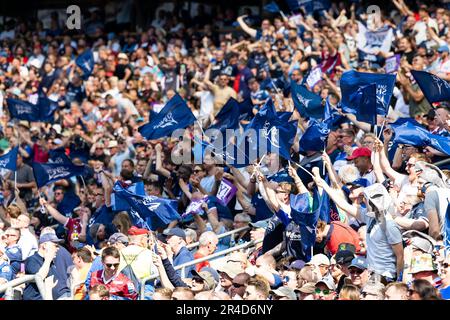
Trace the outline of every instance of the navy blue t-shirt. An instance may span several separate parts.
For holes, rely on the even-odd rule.
[[[66,282],[67,278],[62,277],[60,273],[57,269],[53,260],[50,265],[48,276],[54,276],[54,281],[58,280],[56,285],[52,291],[53,299],[56,299],[67,293],[71,293],[69,289]],[[44,258],[37,252],[25,260],[25,274],[36,274],[41,268],[44,263]],[[23,292],[23,300],[42,300],[42,296],[40,294],[36,284],[34,283],[28,283],[25,288]]]

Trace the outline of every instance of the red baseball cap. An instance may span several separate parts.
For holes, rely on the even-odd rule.
[[[361,148],[356,148],[353,152],[351,156],[347,157],[347,160],[352,160],[361,157],[371,157],[371,150],[365,147],[359,147]]]
[[[142,228],[137,228],[136,226],[132,226],[128,231],[128,235],[142,235],[149,234],[150,232],[149,230]]]

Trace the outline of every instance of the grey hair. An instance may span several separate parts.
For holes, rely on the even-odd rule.
[[[352,164],[342,166],[339,170],[338,175],[341,180],[344,184],[350,183],[354,181],[360,177],[358,169]]]
[[[207,246],[211,241],[216,240],[218,241],[218,237],[217,236],[214,232],[210,231],[205,231],[207,232],[202,233],[200,237],[199,238],[199,245],[202,246]]]
[[[192,238],[192,242],[196,242],[197,240],[197,234],[195,230],[188,228],[186,229],[185,230],[186,238],[188,238],[188,236],[191,240]]]

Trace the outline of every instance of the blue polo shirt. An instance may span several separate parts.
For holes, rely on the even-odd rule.
[[[59,273],[53,261],[52,261],[49,269],[48,276],[54,276],[54,281],[58,280],[56,285],[52,291],[53,299],[57,299],[65,294],[69,294],[70,290],[67,286],[67,276],[65,277]],[[36,274],[40,270],[44,263],[44,258],[37,252],[25,260],[25,274]],[[28,283],[25,288],[23,292],[23,300],[42,300],[42,296],[40,294],[36,284],[34,283]]]
[[[186,247],[182,247],[178,253],[178,254],[173,257],[173,266],[175,267],[192,261],[195,260],[193,255]],[[195,265],[188,267],[185,268],[185,276],[187,277],[191,277],[191,271],[195,269]],[[181,277],[181,270],[177,270],[177,274]]]

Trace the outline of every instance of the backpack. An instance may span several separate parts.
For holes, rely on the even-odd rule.
[[[126,260],[124,256],[122,256],[125,262],[126,262],[126,266],[122,269],[121,273],[126,276],[126,277],[132,281],[138,294],[140,294],[141,288],[141,283],[139,278],[137,277],[132,268],[131,265],[137,258],[143,250],[138,255],[137,254],[129,264],[127,260]]]

